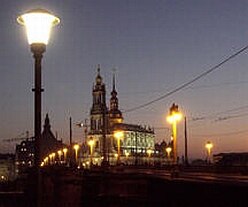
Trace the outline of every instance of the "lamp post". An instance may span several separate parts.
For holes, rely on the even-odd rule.
[[[88,145],[90,146],[90,160],[92,166],[93,163],[93,149],[95,142],[93,138],[92,138],[88,141]]]
[[[75,161],[77,165],[78,163],[78,155],[79,145],[77,144],[76,143],[73,147],[75,151]]]
[[[47,45],[49,39],[51,27],[56,25],[60,22],[59,18],[53,15],[49,12],[45,10],[41,9],[36,9],[28,12],[22,15],[17,18],[18,23],[25,26],[27,34],[28,42],[31,48],[35,62],[35,87],[33,90],[35,94],[34,107],[35,114],[34,115],[34,123],[35,145],[35,153],[34,162],[35,168],[39,169],[40,161],[41,161],[40,154],[40,146],[41,124],[41,93],[43,90],[41,87],[41,61]]]
[[[60,150],[59,149],[57,153],[58,153],[59,160],[58,163],[61,164],[62,160],[62,151]]]
[[[66,148],[64,148],[63,151],[64,159],[64,163],[68,162],[67,161],[67,153],[68,149]]]
[[[53,151],[52,156],[54,166],[56,163],[55,157],[56,155]]]
[[[53,157],[52,153],[50,154],[49,155],[49,164],[52,165],[53,163]]]
[[[168,146],[167,148],[166,146],[166,150],[168,159],[168,164],[170,161],[170,156],[172,149],[172,148]]]
[[[47,157],[45,157],[44,162],[45,165],[48,165],[49,163],[49,158]]]
[[[205,143],[205,147],[207,150],[207,160],[210,165],[211,162],[211,154],[213,146],[213,143],[211,141],[207,141],[206,145]]]
[[[117,142],[117,155],[118,153],[117,160],[117,164],[120,164],[120,149],[121,139],[122,139],[124,135],[123,131],[117,131],[115,132],[114,133],[114,137],[116,138]]]
[[[152,151],[153,150],[149,149],[147,150],[148,158],[148,163],[150,166],[151,163],[150,162]]]
[[[172,130],[173,146],[173,160],[174,164],[177,164],[177,122],[181,120],[182,116],[183,115],[179,112],[178,105],[177,105],[174,103],[173,103],[170,109],[169,114],[167,117],[167,121],[171,124],[172,124]]]
[[[130,154],[128,151],[125,151],[126,160],[126,164],[130,163],[128,161],[129,159],[128,158]]]

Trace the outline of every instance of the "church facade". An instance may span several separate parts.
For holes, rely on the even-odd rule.
[[[118,94],[116,89],[116,85],[115,74],[113,74],[112,85],[112,90],[110,94],[109,107],[107,106],[106,99],[106,87],[103,81],[103,79],[100,73],[100,65],[97,69],[97,74],[95,80],[92,90],[92,106],[90,112],[90,128],[87,137],[87,141],[94,140],[94,148],[93,157],[95,158],[93,161],[94,164],[99,164],[100,160],[104,154],[104,150],[107,155],[107,159],[110,164],[116,164],[118,148],[117,144],[117,140],[115,139],[114,134],[117,131],[123,131],[123,136],[120,142],[120,157],[121,163],[131,164],[138,163],[145,163],[148,159],[148,153],[154,152],[155,140],[154,142],[155,135],[154,130],[150,127],[124,123],[124,119],[122,113],[119,109],[119,105]]]

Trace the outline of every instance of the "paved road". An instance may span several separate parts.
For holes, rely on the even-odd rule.
[[[162,178],[169,180],[182,180],[186,181],[205,182],[226,183],[231,183],[243,185],[248,185],[248,175],[228,174],[213,173],[205,172],[191,172],[179,171],[178,173],[174,174],[173,175],[171,171],[152,169],[124,169],[123,172],[132,173],[138,173],[156,176]]]

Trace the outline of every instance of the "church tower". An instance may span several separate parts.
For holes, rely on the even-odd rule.
[[[118,100],[116,88],[115,77],[115,72],[113,72],[113,76],[112,89],[110,101],[110,105],[109,116],[110,127],[114,125],[116,123],[122,123],[123,121],[123,117],[121,112],[118,107]]]
[[[97,71],[97,75],[95,80],[95,84],[93,86],[92,94],[93,98],[93,102],[90,114],[91,119],[90,128],[90,134],[102,134],[103,122],[104,117],[104,113],[105,113],[105,117],[107,117],[107,112],[108,110],[106,104],[106,92],[105,85],[100,74],[100,65],[98,65]]]

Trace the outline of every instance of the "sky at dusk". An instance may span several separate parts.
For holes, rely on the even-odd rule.
[[[24,28],[17,24],[16,20],[17,16],[33,8],[45,8],[60,17],[61,23],[52,30],[51,38],[42,62],[42,85],[45,90],[42,96],[43,121],[47,112],[49,113],[53,133],[57,132],[59,137],[68,143],[69,131],[69,116],[76,123],[88,118],[92,101],[92,86],[95,79],[97,64],[101,64],[101,74],[107,88],[107,97],[108,105],[111,90],[112,70],[116,68],[117,88],[120,108],[123,112],[160,97],[216,65],[248,44],[248,1],[244,0],[106,0],[45,0],[41,1],[29,0],[15,1],[1,0],[0,11],[0,98],[0,152],[13,152],[16,144],[1,141],[5,139],[23,136],[28,129],[33,136],[33,101],[34,71],[33,60],[27,40]],[[165,118],[173,102],[177,103],[180,109],[187,118],[188,122],[189,157],[194,158],[198,157],[205,158],[206,152],[204,145],[209,140],[214,143],[213,153],[226,152],[248,152],[248,51],[245,51],[223,65],[218,69],[176,93],[146,107],[123,114],[125,123],[149,125],[155,128],[156,142],[169,141],[171,132]],[[178,154],[182,155],[184,151],[184,126],[182,121],[178,126]],[[73,139],[82,143],[83,135],[83,130],[73,125]]]

